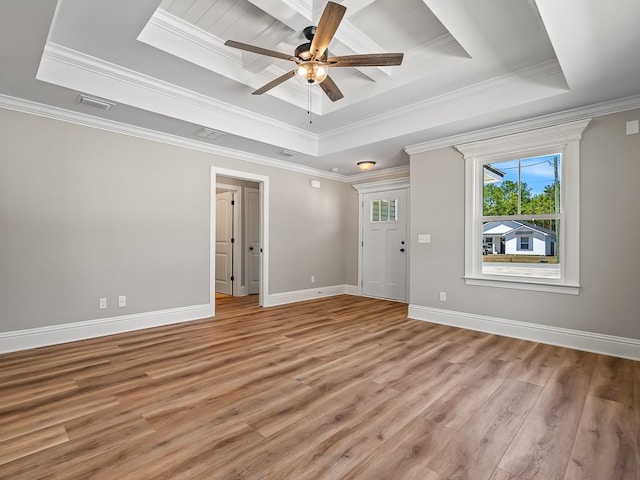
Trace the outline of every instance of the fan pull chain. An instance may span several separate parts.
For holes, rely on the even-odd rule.
[[[308,112],[307,112],[309,116],[309,124],[312,124],[312,99],[311,84],[309,84],[308,87]]]

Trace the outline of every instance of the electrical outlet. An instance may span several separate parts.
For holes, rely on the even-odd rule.
[[[311,283],[315,283],[315,275],[312,275],[311,278]]]
[[[119,296],[118,299],[118,307],[125,307],[126,305],[126,296]]]
[[[446,292],[440,292],[439,296],[440,300],[440,301],[445,302],[446,300]]]
[[[107,307],[107,299],[105,298],[100,298],[99,301],[99,309],[106,309]]]

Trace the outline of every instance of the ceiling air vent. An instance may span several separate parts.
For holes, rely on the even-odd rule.
[[[281,155],[287,157],[294,157],[296,154],[297,153],[289,150],[283,150],[278,153]]]
[[[210,141],[214,140],[220,137],[225,135],[225,132],[223,132],[203,127],[193,133],[193,135]]]
[[[104,110],[108,110],[117,104],[116,103],[95,97],[89,96],[84,94],[80,94],[77,98],[77,102],[97,108]]]

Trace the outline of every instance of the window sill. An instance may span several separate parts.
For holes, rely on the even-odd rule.
[[[555,283],[545,282],[544,280],[538,281],[528,279],[524,280],[518,279],[501,277],[471,276],[465,276],[464,278],[467,285],[483,286],[490,287],[503,288],[564,294],[578,295],[580,291],[580,284]]]

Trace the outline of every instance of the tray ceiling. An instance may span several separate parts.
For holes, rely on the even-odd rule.
[[[58,107],[324,171],[337,169],[343,176],[357,173],[355,162],[366,159],[376,160],[380,169],[408,164],[404,146],[626,97],[640,95],[640,63],[633,47],[640,39],[640,2],[617,0],[615,9],[597,0],[565,0],[560,6],[555,0],[344,0],[346,15],[329,47],[332,55],[404,51],[404,61],[401,67],[333,68],[330,73],[346,97],[331,103],[316,85],[310,88],[295,78],[258,97],[250,92],[294,68],[292,62],[239,51],[223,45],[230,39],[290,54],[303,41],[302,28],[316,24],[327,1],[297,0],[110,0],[43,0],[39,2],[7,1],[0,6],[3,45],[0,49],[5,77],[0,86],[4,95]],[[111,110],[97,112],[75,101],[79,92],[116,102]],[[207,139],[195,133],[204,127],[223,134]],[[294,157],[281,155],[283,150],[297,153]],[[23,50],[16,56],[9,45]],[[306,114],[310,99],[312,116]]]

